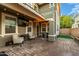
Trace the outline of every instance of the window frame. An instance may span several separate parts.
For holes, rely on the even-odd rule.
[[[28,26],[27,32],[31,32],[32,30],[31,26]]]
[[[46,24],[43,23],[42,26],[42,32],[46,32]]]
[[[4,20],[4,35],[8,35],[17,34],[18,30],[17,29],[17,17],[13,16],[14,15],[4,14],[3,12],[3,14],[4,18],[3,16]],[[15,18],[16,24],[15,29],[15,33],[6,33],[5,26],[6,26],[5,23],[6,17],[5,19],[6,16],[9,17]]]

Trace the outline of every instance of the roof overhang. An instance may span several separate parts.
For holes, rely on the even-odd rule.
[[[27,5],[21,4],[23,3],[17,3],[20,5],[32,12],[38,16],[44,19],[46,19],[44,17],[37,12],[35,11]]]
[[[42,21],[46,21],[46,19],[40,14],[31,8],[27,5],[21,4],[23,3],[17,3],[27,9],[31,12],[35,14],[38,18],[37,19],[38,22]]]

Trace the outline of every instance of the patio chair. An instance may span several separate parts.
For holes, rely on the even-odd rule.
[[[20,44],[21,47],[22,45],[23,41],[24,43],[24,38],[22,37],[17,36],[19,35],[13,35],[13,44]]]

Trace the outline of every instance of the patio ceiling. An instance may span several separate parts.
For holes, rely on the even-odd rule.
[[[8,8],[18,12],[24,15],[34,19],[39,22],[41,21],[45,21],[45,18],[44,18],[40,15],[34,11],[29,7],[27,5],[27,8],[25,8],[22,6],[16,3],[1,3],[0,5],[2,5]]]

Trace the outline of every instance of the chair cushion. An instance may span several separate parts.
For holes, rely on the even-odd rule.
[[[22,37],[17,36],[19,35],[13,35],[13,42],[14,44],[18,43],[22,43],[24,40],[24,38]]]

